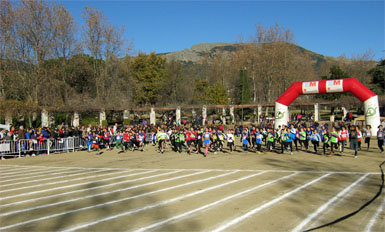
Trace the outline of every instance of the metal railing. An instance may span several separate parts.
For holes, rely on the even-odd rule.
[[[86,148],[87,141],[79,137],[67,137],[69,138],[51,139],[53,140],[47,139],[42,140],[30,139],[21,139],[16,141],[6,140],[0,141],[0,157],[12,156],[16,157],[21,157],[27,155],[48,154],[53,153],[72,152]]]

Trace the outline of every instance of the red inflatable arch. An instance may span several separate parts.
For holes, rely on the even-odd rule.
[[[380,123],[380,116],[379,111],[378,96],[355,78],[349,78],[345,79],[326,80],[303,82],[295,82],[275,101],[275,126],[277,129],[279,125],[287,125],[289,118],[288,106],[299,96],[305,94],[316,94],[339,93],[350,92],[364,103],[364,110],[366,118],[366,124],[372,126],[372,132],[377,131],[377,128]]]

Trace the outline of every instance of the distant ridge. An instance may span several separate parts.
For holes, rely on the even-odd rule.
[[[201,59],[206,56],[215,56],[217,51],[226,52],[230,53],[236,51],[246,44],[238,43],[226,43],[218,42],[216,43],[202,43],[194,45],[189,49],[186,49],[179,51],[163,53],[159,53],[159,55],[162,55],[168,59],[166,60],[170,60],[178,61],[186,63],[197,63]],[[322,55],[306,49],[300,46],[294,44],[290,44],[301,53],[310,55],[311,58],[316,66],[320,65],[319,64],[328,60],[336,60],[332,57],[327,57]],[[257,43],[255,46],[259,46]]]

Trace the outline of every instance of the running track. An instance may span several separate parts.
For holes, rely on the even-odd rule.
[[[331,221],[356,209],[364,202],[370,199],[377,192],[380,177],[379,173],[298,171],[274,170],[170,169],[138,169],[25,166],[0,165],[0,231],[151,231],[155,230],[170,231],[278,231],[302,231]],[[361,213],[332,227],[335,231],[385,231],[385,199],[383,194]]]

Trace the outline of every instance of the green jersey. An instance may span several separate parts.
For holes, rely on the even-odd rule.
[[[328,143],[329,141],[329,136],[326,134],[324,134],[323,137],[323,141],[324,143]]]
[[[331,138],[330,139],[331,143],[338,143],[338,133],[336,131],[332,131],[334,132],[331,132]]]
[[[178,133],[176,133],[174,134],[175,142],[179,143],[180,141],[180,137]]]
[[[185,140],[185,134],[184,133],[180,133],[179,136],[179,138],[180,142],[184,142]]]
[[[305,131],[301,131],[299,132],[300,140],[304,141],[305,139],[306,141],[306,132]]]

